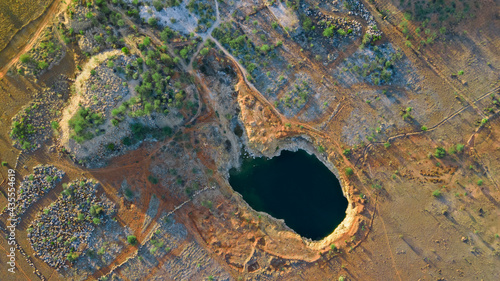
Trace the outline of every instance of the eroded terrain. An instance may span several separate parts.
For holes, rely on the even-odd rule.
[[[138,0],[55,1],[22,31],[11,31],[15,46],[0,54],[0,102],[1,220],[0,256],[2,280],[93,280],[379,280],[381,276],[389,280],[499,280],[500,257],[500,186],[500,153],[499,28],[497,4],[489,1],[398,1],[322,1]],[[344,221],[328,236],[316,242],[300,236],[279,219],[254,211],[228,183],[229,169],[239,166],[241,154],[272,157],[283,151],[300,149],[316,155],[338,178],[349,203]],[[16,230],[16,274],[7,273],[9,247],[9,172],[15,170]]]

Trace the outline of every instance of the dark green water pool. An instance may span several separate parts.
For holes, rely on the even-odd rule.
[[[234,190],[240,193],[248,204],[256,210],[266,212],[276,218],[283,219],[287,225],[300,235],[315,240],[322,239],[331,233],[345,217],[345,212],[348,205],[347,199],[343,195],[338,179],[327,167],[314,156],[302,150],[296,152],[282,151],[280,156],[269,159],[244,157],[241,170],[231,169],[229,181]]]

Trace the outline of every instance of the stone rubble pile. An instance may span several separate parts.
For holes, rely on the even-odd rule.
[[[360,2],[355,0],[349,0],[348,2],[351,8],[348,14],[362,17],[363,19],[367,21],[368,27],[366,33],[373,36],[381,36],[382,32],[378,29],[377,24],[370,12],[367,10],[363,3]]]
[[[117,105],[129,92],[128,85],[123,83],[127,81],[120,77],[114,70],[120,68],[125,71],[127,69],[127,65],[131,65],[133,60],[135,60],[135,56],[126,57],[121,55],[114,58],[112,57],[105,62],[100,63],[94,70],[96,75],[91,75],[85,82],[83,86],[83,93],[86,98],[82,101],[81,105],[85,107],[90,108],[94,111],[101,112],[109,115],[110,110],[116,107]],[[113,61],[114,69],[107,67],[106,62],[110,60]]]
[[[42,38],[36,43],[34,47],[27,52],[29,56],[29,61],[24,63],[20,61],[15,65],[19,73],[25,76],[39,77],[48,71],[64,57],[66,53],[66,48],[55,33],[60,32],[53,26],[49,26],[44,29]],[[39,63],[41,63],[45,62],[48,66],[41,68]]]
[[[111,216],[114,211],[115,205],[103,195],[100,199],[96,195],[96,189],[98,184],[88,179],[81,179],[73,182],[64,190],[56,201],[50,205],[50,207],[39,213],[37,217],[30,225],[28,229],[28,238],[34,251],[34,255],[58,270],[70,267],[73,261],[81,255],[87,246],[89,238],[96,226],[106,221]]]
[[[55,187],[57,183],[65,176],[65,172],[51,165],[40,165],[35,167],[32,175],[25,176],[21,184],[17,190],[17,203],[16,214],[18,217],[16,224],[20,223],[22,214],[33,204],[36,202],[53,188]]]
[[[331,17],[322,13],[318,10],[307,8],[305,12],[307,16],[317,19],[318,22],[331,22],[338,29],[340,28],[347,32],[350,28],[353,32],[349,34],[354,36],[361,35],[362,27],[361,23],[344,17]]]

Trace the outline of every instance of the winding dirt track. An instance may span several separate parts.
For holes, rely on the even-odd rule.
[[[42,19],[37,28],[35,32],[22,48],[17,53],[7,64],[1,66],[0,71],[0,80],[4,77],[10,68],[16,63],[17,63],[20,58],[20,56],[29,51],[34,45],[37,41],[37,39],[41,36],[42,32],[49,22],[62,11],[64,11],[64,8],[68,5],[63,1],[60,7],[61,0],[54,0],[46,11],[40,17],[34,20]],[[25,27],[12,38],[11,41],[26,29]]]

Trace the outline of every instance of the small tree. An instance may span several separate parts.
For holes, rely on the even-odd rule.
[[[128,48],[127,47],[123,47],[122,50],[122,52],[126,55],[130,54],[130,52]]]
[[[353,169],[348,167],[348,168],[345,169],[346,175],[350,177],[352,174],[353,176],[354,171],[353,173]]]
[[[334,28],[335,27],[331,26],[327,28],[323,31],[323,36],[326,37],[332,37],[334,33]]]
[[[30,62],[31,58],[32,57],[28,54],[26,53],[20,56],[20,60],[22,63],[26,63]]]
[[[153,17],[150,17],[148,20],[148,24],[154,27],[157,25],[157,19]]]
[[[49,65],[48,63],[44,61],[40,61],[39,63],[38,61],[38,68],[44,70],[42,69],[46,69]]]
[[[437,147],[435,151],[434,156],[437,158],[444,158],[442,157],[446,156],[446,151],[445,149],[441,147]]]
[[[209,52],[209,48],[203,48],[200,52],[201,55],[204,56],[208,54]]]
[[[56,121],[52,121],[51,123],[51,127],[55,130],[59,129],[59,123]]]
[[[271,47],[269,45],[265,44],[260,47],[260,51],[265,54],[271,50]]]
[[[137,244],[137,240],[136,236],[132,235],[129,235],[127,238],[128,243],[132,245],[136,245]]]
[[[187,59],[188,54],[188,50],[187,48],[183,48],[179,53],[180,55],[183,59]]]
[[[436,197],[440,197],[441,195],[441,194],[440,190],[436,190],[432,192],[432,196]]]

